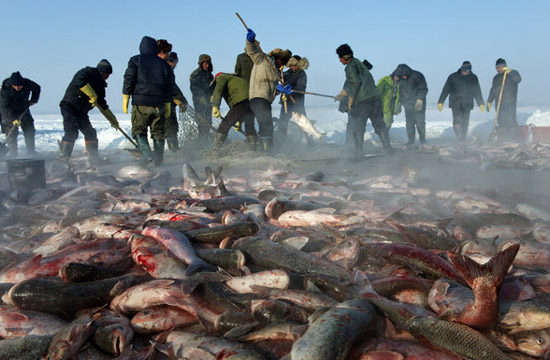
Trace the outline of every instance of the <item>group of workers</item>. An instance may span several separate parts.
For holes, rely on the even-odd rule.
[[[281,110],[277,122],[278,134],[285,139],[290,118],[298,116],[308,122],[304,102],[306,92],[308,60],[287,50],[276,48],[267,54],[262,51],[253,30],[247,29],[245,52],[238,55],[234,73],[219,73],[214,76],[211,56],[204,54],[199,55],[198,68],[189,76],[194,108],[194,118],[198,127],[198,140],[213,154],[217,154],[233,126],[240,132],[243,123],[248,145],[252,150],[269,154],[273,153],[274,119],[272,113],[272,102],[280,95]],[[342,91],[333,98],[340,103],[339,110],[347,113],[346,144],[362,155],[365,129],[369,118],[385,152],[394,153],[388,133],[394,118],[404,107],[408,140],[405,149],[414,144],[416,131],[421,145],[426,144],[426,127],[425,123],[427,84],[423,74],[402,63],[389,75],[375,82],[370,71],[372,65],[367,61],[359,61],[348,44],[343,44],[336,49],[339,60],[345,67],[345,81]],[[153,162],[157,167],[163,163],[165,146],[175,154],[178,150],[178,123],[176,105],[183,113],[190,107],[181,90],[176,84],[174,71],[179,59],[169,42],[144,36],[139,47],[140,53],[130,58],[124,75],[123,90],[123,112],[127,113],[131,103],[131,135],[141,154],[143,163]],[[494,78],[486,106],[482,97],[479,82],[470,62],[465,61],[457,71],[449,76],[439,97],[438,108],[440,112],[448,95],[453,117],[453,129],[458,140],[465,140],[468,129],[470,112],[475,100],[482,111],[491,109],[491,104],[496,101],[498,138],[504,140],[515,140],[519,131],[516,116],[517,88],[521,78],[517,71],[509,69],[504,59],[498,59],[496,65],[497,74]],[[91,162],[98,160],[98,143],[97,134],[87,114],[93,107],[97,107],[115,129],[122,131],[117,120],[105,100],[106,81],[112,73],[112,67],[108,60],[103,59],[94,67],[85,67],[77,72],[68,86],[59,106],[63,117],[64,135],[59,144],[60,157],[66,161],[70,158],[79,130],[84,136],[86,148]],[[34,137],[35,133],[34,122],[29,108],[39,100],[41,86],[15,72],[2,83],[0,94],[0,113],[8,151],[8,157],[17,157],[18,128],[22,128],[28,155],[35,155]],[[224,118],[220,111],[222,97],[230,108]],[[217,130],[212,125],[212,117],[222,119]],[[210,146],[210,130],[215,129],[215,136]],[[314,144],[311,136],[305,135],[309,144]],[[154,147],[151,151],[148,131]],[[259,123],[257,134],[254,119]]]

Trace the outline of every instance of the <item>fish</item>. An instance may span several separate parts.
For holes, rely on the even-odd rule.
[[[37,248],[33,249],[33,253],[42,255],[44,257],[51,255],[69,245],[73,244],[78,241],[80,236],[80,232],[75,226],[70,226],[65,228],[58,233],[52,236],[45,241],[39,246]]]
[[[57,334],[67,323],[66,321],[57,316],[50,314],[35,311],[18,309],[10,306],[2,306],[0,309],[0,337],[6,339],[10,339],[32,335],[44,336]]]
[[[318,274],[339,279],[344,279],[351,280],[353,276],[350,272],[343,268],[326,260],[314,257],[313,255],[297,250],[287,245],[282,244],[256,237],[245,237],[234,242],[232,248],[242,251],[245,255],[248,262],[269,268],[277,268],[295,272],[301,274]]]
[[[217,268],[198,257],[188,238],[182,233],[176,230],[170,229],[164,229],[157,226],[149,226],[142,230],[143,235],[152,237],[178,259],[188,265],[185,274],[190,275],[200,270],[212,271],[216,272]]]
[[[224,225],[187,231],[183,233],[191,240],[195,242],[216,244],[229,237],[243,237],[256,235],[260,230],[258,225],[253,222],[244,222],[242,223],[237,223],[229,225]]]
[[[314,210],[293,210],[282,213],[277,220],[280,225],[285,227],[304,226],[314,226],[324,224],[330,225],[336,227],[341,227],[351,225],[361,224],[366,222],[366,218],[360,215],[346,214],[334,214],[335,210],[330,208],[321,208]]]
[[[117,177],[124,179],[138,179],[140,180],[149,178],[155,175],[154,171],[142,165],[136,164],[126,165],[121,167],[117,172]]]
[[[96,346],[105,352],[118,357],[132,342],[134,335],[134,331],[128,319],[122,315],[117,314],[110,310],[104,309],[100,311],[100,316],[94,321],[93,328],[93,341]]]
[[[51,341],[46,358],[48,360],[68,360],[77,353],[80,348],[93,333],[93,328],[92,326],[99,316],[99,314],[85,314],[80,316],[65,326],[55,335]]]
[[[48,348],[53,337],[53,335],[29,335],[12,339],[0,340],[0,359],[34,360],[39,359],[44,355]]]
[[[123,314],[133,314],[151,307],[161,305],[168,305],[175,306],[184,295],[181,289],[181,285],[174,280],[159,279],[146,282],[129,288],[112,299],[109,305],[110,309]]]
[[[487,339],[484,335],[468,326],[459,323],[442,320],[429,316],[431,317],[421,317],[409,319],[401,326],[417,338],[430,345],[450,351],[473,360],[511,360],[512,358],[504,354],[497,346]]]
[[[246,261],[244,254],[239,250],[228,249],[218,248],[197,248],[196,251],[198,256],[204,260],[210,263],[225,269],[228,270],[238,270],[242,269],[245,265]]]
[[[229,287],[229,288],[238,293],[254,293],[255,291],[253,287],[258,286],[281,289],[285,289],[289,286],[290,280],[289,275],[284,271],[276,269],[263,271],[242,276],[234,277],[224,283]]]
[[[281,289],[273,287],[269,287],[258,285],[250,285],[252,290],[259,295],[268,299],[275,300],[282,300],[296,305],[310,312],[314,312],[321,308],[332,307],[338,302],[331,297],[321,293],[315,293],[310,291],[297,289]]]
[[[277,197],[268,202],[268,203],[265,207],[265,215],[269,218],[274,219],[278,219],[280,215],[287,211],[298,210],[304,210],[308,211],[326,207],[326,205],[320,204],[304,201],[290,200]]]
[[[514,338],[517,343],[517,350],[522,353],[539,358],[547,359],[550,354],[550,329],[543,329],[540,330],[521,332],[514,335]]]
[[[521,301],[513,302],[503,302],[500,306],[500,314],[498,327],[510,334],[518,333],[524,331],[541,330],[546,328],[550,328],[550,294],[539,294],[536,297]]]
[[[453,316],[454,320],[478,329],[488,329],[493,327],[497,322],[499,315],[499,307],[498,294],[500,286],[510,267],[519,249],[519,244],[515,244],[498,253],[485,264],[481,265],[466,256],[448,252],[449,260],[452,264],[461,274],[473,291],[476,302],[470,304]]]
[[[252,301],[250,305],[250,311],[254,319],[259,323],[264,325],[284,321],[291,321],[303,324],[307,323],[310,313],[304,309],[300,308],[300,307],[283,301],[270,299],[258,299]]]
[[[69,263],[63,266],[59,270],[59,277],[65,281],[70,283],[95,281],[123,275],[129,272],[133,268],[134,264],[129,258],[119,263],[110,266],[92,264],[74,263]]]
[[[143,310],[137,313],[132,317],[131,322],[132,327],[138,334],[150,334],[169,330],[179,326],[185,326],[197,323],[197,318],[185,310],[170,306],[155,306]]]
[[[386,220],[387,223],[398,231],[402,235],[406,238],[409,243],[416,245],[424,249],[443,250],[454,250],[458,247],[458,243],[452,238],[440,236],[437,232],[413,226],[404,226],[393,221]]]
[[[187,269],[187,265],[168,253],[159,243],[152,238],[136,234],[131,237],[129,242],[134,263],[151,275],[153,277],[159,279],[188,279]]]
[[[207,212],[218,212],[222,210],[235,209],[239,209],[243,206],[250,204],[260,204],[260,202],[257,198],[249,196],[244,196],[236,195],[234,196],[226,196],[209,199],[205,199],[199,200],[193,204],[195,205],[193,206],[204,207]]]
[[[88,282],[74,283],[67,283],[58,278],[38,278],[22,281],[11,288],[8,294],[11,303],[22,309],[33,310],[64,315],[73,314],[80,310],[88,308],[99,307],[109,303],[113,297],[133,286],[151,279],[147,276],[137,275],[130,273],[121,276]]]
[[[300,128],[303,132],[312,137],[318,141],[320,141],[325,134],[323,133],[318,132],[316,128],[314,126],[312,121],[305,115],[301,113],[297,112],[292,112],[292,115],[296,123]]]
[[[341,360],[345,359],[355,340],[368,328],[372,328],[376,317],[374,308],[369,300],[360,298],[336,304],[311,321],[305,333],[292,345],[291,356],[292,360]]]

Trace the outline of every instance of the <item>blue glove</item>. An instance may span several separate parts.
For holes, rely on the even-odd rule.
[[[252,29],[248,28],[246,38],[248,42],[253,43],[255,42],[255,37],[256,35]]]
[[[277,87],[277,91],[286,95],[288,95],[292,94],[292,89],[290,85],[287,85],[283,86],[282,84],[278,84]]]

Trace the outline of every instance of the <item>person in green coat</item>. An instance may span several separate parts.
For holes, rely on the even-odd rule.
[[[335,98],[336,101],[347,101],[348,117],[348,121],[353,137],[356,154],[363,154],[364,135],[367,121],[370,118],[372,125],[379,137],[384,149],[388,153],[394,153],[389,137],[388,130],[382,118],[382,107],[379,93],[373,79],[372,75],[363,62],[353,57],[353,52],[348,44],[344,44],[335,49],[341,63],[345,66],[345,72],[346,78],[343,89]]]
[[[394,78],[390,75],[382,78],[378,81],[377,86],[381,97],[383,118],[385,124],[388,129],[390,129],[393,122],[393,116],[398,115],[401,111],[401,105],[399,99],[399,83],[397,78]]]
[[[212,116],[222,120],[215,134],[215,139],[210,152],[216,155],[219,150],[226,139],[229,131],[237,122],[244,123],[247,141],[252,150],[256,150],[257,138],[257,134],[254,125],[254,115],[249,105],[249,86],[247,81],[240,77],[233,74],[219,73],[214,77],[215,86],[211,100],[212,106]],[[220,107],[222,98],[225,100],[230,109],[224,118],[221,117]]]

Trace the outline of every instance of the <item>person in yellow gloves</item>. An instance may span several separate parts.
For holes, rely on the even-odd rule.
[[[0,120],[3,119],[2,126],[2,132],[6,134],[6,140],[8,148],[7,158],[16,158],[18,153],[17,144],[17,139],[19,132],[19,126],[22,130],[24,135],[25,144],[28,156],[35,156],[35,133],[34,120],[28,108],[38,102],[41,89],[39,85],[33,81],[22,77],[19,71],[10,74],[12,75],[3,81],[0,91]]]
[[[119,128],[119,124],[116,118],[110,109],[105,99],[107,83],[106,81],[112,73],[112,67],[108,60],[103,59],[94,67],[85,67],[77,72],[68,86],[64,96],[60,103],[60,107],[63,118],[64,131],[64,135],[60,143],[60,158],[67,161],[71,156],[75,141],[78,137],[78,130],[84,135],[86,149],[89,155],[91,164],[97,163],[98,157],[98,141],[96,131],[91,124],[88,113],[93,107],[97,107],[104,115],[110,123],[115,129]]]
[[[171,112],[172,92],[175,84],[174,73],[169,64],[158,56],[157,42],[153,37],[143,36],[139,48],[141,53],[130,58],[124,75],[123,92],[123,112],[128,114],[128,108],[131,96],[132,100],[131,120],[132,126],[132,135],[135,139],[142,156],[142,162],[147,163],[153,160],[156,167],[162,165],[164,157],[165,136],[164,125]],[[152,153],[147,136],[150,127],[154,148],[154,154]]]
[[[477,76],[472,73],[472,64],[468,61],[464,61],[459,69],[448,77],[440,95],[438,103],[438,110],[441,111],[446,98],[450,93],[449,100],[449,106],[452,110],[453,120],[453,127],[457,141],[464,141],[468,132],[470,113],[473,108],[474,100],[475,99],[480,108],[481,113],[484,111],[484,103],[479,82]]]

